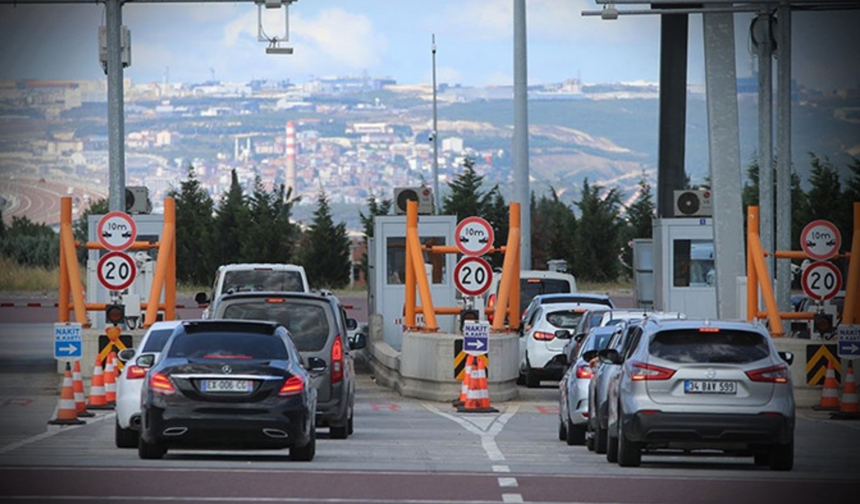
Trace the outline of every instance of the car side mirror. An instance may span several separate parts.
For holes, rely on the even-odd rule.
[[[136,359],[135,364],[139,367],[146,369],[151,368],[155,363],[155,354],[142,354]]]
[[[352,318],[348,318],[347,317],[346,322],[347,329],[351,331],[357,329],[358,327],[358,323],[356,319]]]
[[[579,343],[584,339],[585,335],[585,333],[579,333],[575,335],[574,340],[578,343]]]
[[[198,305],[202,305],[209,304],[210,302],[208,295],[204,292],[198,292],[195,296],[195,301]]]
[[[349,346],[351,350],[357,350],[365,348],[367,344],[367,336],[363,333],[360,332],[353,335],[349,340]]]
[[[598,352],[595,350],[590,350],[582,353],[581,358],[587,362],[591,361],[593,359],[597,356]]]
[[[134,358],[135,352],[135,348],[127,348],[122,350],[117,354],[117,358],[124,364],[130,361]]]
[[[613,364],[622,364],[621,356],[617,349],[606,349],[604,356],[606,361]]]
[[[561,330],[556,330],[554,334],[557,339],[571,339],[572,336],[569,330],[563,329],[559,329]]]
[[[792,352],[786,351],[779,351],[778,353],[781,358],[790,366],[793,362],[794,358],[794,354]]]
[[[325,360],[321,358],[317,357],[309,357],[307,360],[306,369],[310,372],[316,374],[320,374],[326,371],[328,366]]]

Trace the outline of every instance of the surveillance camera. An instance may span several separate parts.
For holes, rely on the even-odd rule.
[[[435,138],[435,133],[431,132],[428,137],[428,141],[433,142]]]

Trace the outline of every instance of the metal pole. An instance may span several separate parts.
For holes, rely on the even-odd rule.
[[[776,241],[778,250],[791,250],[791,208],[792,204],[791,185],[791,168],[792,162],[791,147],[791,9],[787,2],[778,7],[777,84],[777,139],[776,208]],[[777,285],[777,304],[780,311],[791,311],[790,295],[791,291],[791,263],[787,260],[779,260],[776,267]]]
[[[121,0],[106,0],[107,60],[107,73],[109,156],[109,211],[125,211],[125,182],[124,147],[123,74],[121,56],[121,23]]]
[[[433,112],[432,125],[433,155],[432,166],[433,189],[434,203],[434,214],[439,214],[441,210],[441,198],[439,186],[438,161],[438,141],[437,118],[437,95],[436,72],[436,54],[435,33],[431,37],[432,69],[432,114]]]
[[[685,189],[685,152],[688,37],[688,14],[662,14],[660,18],[660,63],[658,165],[657,182],[657,217],[668,218],[674,217],[674,189]]]
[[[736,300],[735,278],[743,276],[744,258],[744,243],[741,192],[739,131],[733,15],[729,13],[709,13],[703,15],[703,29],[706,78],[706,94],[708,117],[710,175],[713,186],[714,212],[714,234],[717,310],[717,317],[734,319],[741,316]]]
[[[514,126],[512,152],[513,156],[514,188],[512,202],[520,202],[521,220],[521,268],[527,270],[532,268],[531,249],[530,212],[530,201],[528,151],[528,122],[526,16],[525,0],[514,0]]]
[[[766,252],[774,252],[774,187],[772,133],[773,127],[772,112],[772,55],[770,23],[772,18],[769,10],[763,10],[754,21],[753,34],[756,38],[758,53],[758,144],[760,227],[760,235],[762,246]],[[768,256],[765,262],[769,278],[773,278],[773,258]]]

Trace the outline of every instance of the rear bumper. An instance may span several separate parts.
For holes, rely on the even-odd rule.
[[[622,416],[623,428],[626,438],[631,441],[654,445],[691,446],[718,446],[732,444],[758,445],[763,444],[786,444],[794,439],[794,419],[783,415],[747,414],[715,414],[671,413],[659,412],[644,414],[638,412],[634,414]]]

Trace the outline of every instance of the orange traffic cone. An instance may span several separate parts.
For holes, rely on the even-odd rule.
[[[453,407],[461,407],[465,404],[468,392],[471,375],[473,366],[474,358],[473,354],[467,354],[465,368],[459,396],[457,400],[453,401]]]
[[[458,412],[481,413],[498,412],[498,410],[490,406],[489,396],[486,377],[486,370],[482,359],[479,357],[475,359],[476,365],[472,371],[469,386],[465,403],[462,407],[458,408]]]
[[[87,409],[113,409],[113,406],[109,406],[106,399],[104,381],[104,375],[100,360],[97,357],[94,367],[89,397],[89,401],[87,405]]]
[[[818,410],[835,410],[839,408],[838,391],[838,384],[835,373],[834,365],[832,359],[828,359],[828,365],[819,405],[813,406],[813,409]]]
[[[84,387],[80,365],[80,361],[76,359],[74,366],[72,375],[74,398],[77,416],[80,417],[91,417],[96,416],[92,413],[87,411],[84,396]]]
[[[114,406],[116,402],[116,380],[117,376],[116,369],[116,356],[115,352],[109,352],[106,365],[104,372],[105,393],[107,405]]]
[[[47,423],[57,425],[77,425],[86,423],[82,420],[78,419],[75,404],[71,368],[70,364],[66,362],[65,370],[61,394],[58,405],[56,418]]]
[[[842,397],[838,413],[832,413],[831,418],[848,419],[860,419],[860,405],[858,405],[858,396],[855,383],[853,365],[850,360],[844,378]]]

